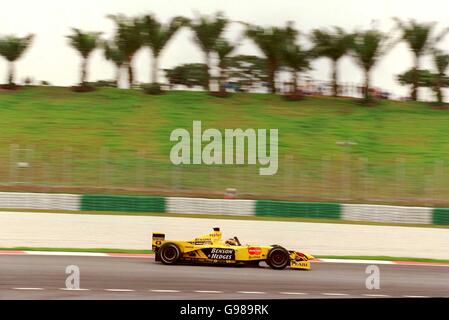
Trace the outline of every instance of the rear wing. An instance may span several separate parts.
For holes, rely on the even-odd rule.
[[[159,248],[162,244],[165,239],[165,234],[161,233],[153,233],[152,236],[152,249],[155,254],[157,252]]]

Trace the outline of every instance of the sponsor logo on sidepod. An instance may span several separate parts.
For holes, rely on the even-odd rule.
[[[201,249],[209,259],[218,260],[235,260],[235,252],[233,249],[221,248],[203,248],[205,249]]]
[[[249,255],[260,255],[262,250],[260,249],[262,248],[256,247],[249,247],[248,250]]]

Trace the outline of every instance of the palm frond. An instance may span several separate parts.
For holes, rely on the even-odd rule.
[[[94,49],[98,47],[100,43],[100,38],[101,32],[85,32],[81,30],[76,28],[72,28],[72,34],[65,37],[69,38],[69,44],[80,53],[82,57],[86,58],[92,53]]]
[[[34,34],[30,34],[24,37],[18,37],[13,35],[5,36],[0,39],[0,55],[6,59],[11,62],[15,61],[21,57],[21,56],[30,45],[34,38]]]

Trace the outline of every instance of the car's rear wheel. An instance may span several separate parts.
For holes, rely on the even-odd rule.
[[[179,248],[176,244],[172,243],[164,243],[160,248],[158,252],[159,257],[161,262],[168,265],[173,264],[175,264],[179,259],[181,255],[181,252]]]
[[[266,263],[273,269],[280,270],[284,269],[289,265],[290,261],[289,253],[285,248],[278,246],[276,246],[271,249],[268,253]]]

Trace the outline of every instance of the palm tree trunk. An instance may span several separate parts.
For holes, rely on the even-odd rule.
[[[219,91],[223,96],[225,93],[225,75],[224,66],[222,65],[220,65],[220,69],[219,84]]]
[[[134,81],[134,73],[131,61],[130,60],[127,67],[128,71],[128,76],[129,88],[131,89],[133,87]]]
[[[333,96],[336,97],[338,96],[338,82],[337,71],[337,60],[332,60],[332,82],[333,92]]]
[[[415,57],[414,71],[413,76],[413,81],[412,88],[411,97],[413,101],[417,101],[418,97],[418,74],[420,57],[417,54]]]
[[[9,65],[8,82],[10,85],[14,85],[15,73],[14,62],[10,60]]]
[[[119,84],[121,73],[121,65],[117,65],[116,68],[116,87],[119,88]]]
[[[276,67],[275,62],[271,61],[269,61],[268,64],[268,73],[269,89],[270,93],[275,94],[276,92],[275,77]]]
[[[210,90],[210,75],[209,73],[210,55],[209,51],[206,51],[205,54],[205,90],[209,92]]]
[[[158,83],[158,76],[157,78],[158,72],[158,59],[159,59],[158,55],[153,55],[152,66],[152,71],[151,82],[155,84]]]
[[[435,89],[437,97],[438,104],[441,105],[443,104],[443,96],[442,92],[440,79],[441,75],[439,75],[437,81]],[[444,77],[444,73],[442,76]]]
[[[365,100],[369,100],[370,98],[370,91],[369,93],[370,87],[370,69],[366,69],[365,72],[365,84],[364,86]]]
[[[295,94],[297,93],[298,89],[298,75],[296,70],[293,70],[293,84],[292,93]]]
[[[81,64],[81,72],[80,85],[84,85],[87,79],[87,58],[83,58]]]
[[[441,105],[443,104],[443,98],[442,91],[440,87],[438,87],[437,90],[437,96],[438,104]]]

